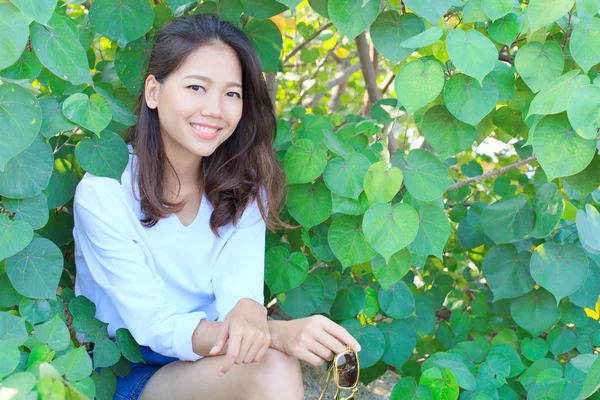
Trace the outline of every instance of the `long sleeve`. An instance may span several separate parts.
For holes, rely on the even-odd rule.
[[[108,296],[119,316],[139,344],[148,346],[158,353],[184,360],[194,361],[203,357],[193,352],[191,336],[201,320],[208,318],[204,312],[181,313],[166,295],[164,280],[157,274],[153,262],[139,237],[141,228],[120,184],[112,179],[91,176],[81,181],[77,188],[74,202],[75,238],[84,269]]]
[[[215,293],[217,310],[219,314],[218,321],[222,321],[241,298],[250,298],[262,305],[264,301],[265,236],[266,226],[259,209],[256,199],[247,207],[234,231],[217,257],[213,279],[213,288]]]

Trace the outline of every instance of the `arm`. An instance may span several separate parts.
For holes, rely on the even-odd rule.
[[[81,181],[77,188],[74,204],[75,236],[80,252],[94,280],[108,295],[119,315],[138,343],[150,347],[159,354],[194,361],[202,357],[193,351],[191,337],[200,321],[207,318],[204,312],[183,313],[169,300],[166,294],[163,280],[157,275],[152,262],[146,260],[145,244],[139,242],[139,234],[136,229],[137,218],[130,207],[125,193],[119,183],[112,179],[91,176]]]

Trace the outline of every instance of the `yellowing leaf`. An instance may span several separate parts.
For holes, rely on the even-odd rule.
[[[335,50],[335,54],[339,57],[343,59],[348,57],[350,53],[347,49],[343,48],[338,48]]]

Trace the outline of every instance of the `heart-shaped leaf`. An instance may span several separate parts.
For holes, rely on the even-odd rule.
[[[351,285],[348,287],[340,289],[331,308],[331,317],[336,320],[343,320],[353,318],[361,311],[365,304],[366,300],[365,292],[362,287],[355,285]]]
[[[446,190],[453,182],[449,174],[447,169],[439,159],[429,151],[421,149],[413,149],[408,153],[405,174],[405,182],[407,190],[417,199],[427,201],[435,200],[442,196]]]
[[[10,3],[2,3],[0,6],[0,24],[3,28],[0,32],[0,71],[12,65],[18,60],[26,46],[29,37],[28,22],[21,12],[15,6]]]
[[[250,40],[258,55],[262,65],[264,72],[277,72],[282,70],[280,56],[283,44],[283,40],[278,27],[273,21],[267,19],[263,20],[255,19],[249,21],[243,30]],[[273,1],[279,8],[282,4]],[[249,10],[244,9],[245,13]]]
[[[51,17],[55,9],[58,0],[39,0],[35,2],[31,2],[26,0],[12,0],[12,3],[20,9],[23,13],[37,22],[41,24],[46,24]]]
[[[60,351],[66,349],[70,342],[70,333],[67,327],[61,318],[55,314],[54,318],[46,322],[35,327],[35,336],[43,343],[49,346],[49,348],[56,351]]]
[[[554,0],[550,2],[543,0],[531,0],[527,8],[528,12],[529,28],[530,32],[534,32],[543,27],[555,21],[567,13],[573,6],[576,0]]]
[[[99,136],[93,136],[90,138],[85,138],[79,141],[75,149],[75,155],[79,163],[83,169],[92,174],[97,176],[114,178],[120,182],[121,176],[127,165],[129,158],[129,152],[125,141],[116,133],[106,130]]]
[[[564,56],[560,45],[553,41],[549,41],[543,44],[534,41],[528,43],[519,50],[515,58],[515,66],[520,76],[535,94],[552,82],[561,75],[564,67]]]
[[[150,55],[151,44],[142,37],[124,47],[116,50],[114,63],[117,74],[123,84],[129,92],[136,96],[138,95],[144,82],[144,73],[147,69]]]
[[[577,133],[583,138],[593,140],[598,137],[598,129],[600,129],[600,87],[597,85],[588,85],[580,88],[573,94],[566,108],[569,121]]]
[[[596,208],[589,204],[586,203],[585,210],[580,210],[577,212],[576,219],[577,228],[581,242],[586,246],[596,251],[596,253],[600,253],[600,214]]]
[[[17,253],[26,248],[33,238],[33,231],[30,225],[23,221],[11,221],[5,214],[0,214],[0,260],[3,260]]]
[[[528,203],[529,198],[525,194],[507,196],[489,205],[484,211],[478,225],[483,231],[487,235],[496,243],[507,243],[516,241],[521,239],[530,232],[534,224],[535,215]]]
[[[531,103],[528,113],[527,118],[532,115],[537,114],[545,115],[550,114],[556,114],[565,111],[573,94],[580,88],[589,84],[589,77],[583,75],[579,75],[580,70],[573,70],[561,76],[542,89],[535,97]],[[579,106],[576,111],[579,115]]]
[[[47,97],[39,99],[39,103],[42,113],[42,122],[40,132],[45,138],[50,138],[61,132],[74,129],[77,125],[67,119],[64,115],[56,97]]]
[[[0,311],[0,343],[2,344],[7,343],[16,347],[17,347],[25,343],[29,336],[26,327],[24,319],[4,311]]]
[[[415,303],[413,295],[407,285],[403,280],[399,280],[388,289],[379,291],[379,295],[378,299],[382,311],[386,313],[389,317],[400,319],[407,318],[415,313]]]
[[[99,135],[108,125],[112,118],[112,113],[109,105],[105,98],[98,94],[93,94],[89,97],[83,93],[76,93],[68,97],[62,105],[62,109],[65,116],[70,120]]]
[[[503,17],[509,13],[513,8],[515,4],[513,0],[481,0],[481,6],[486,15],[493,21]]]
[[[453,64],[465,74],[475,78],[482,85],[484,77],[492,71],[498,58],[498,52],[492,42],[480,32],[476,30],[472,30],[465,32],[460,29],[452,29],[445,40],[448,53]]]
[[[131,334],[129,330],[123,328],[119,328],[116,332],[116,342],[119,348],[122,353],[129,361],[134,362],[143,362],[139,346]]]
[[[467,390],[475,390],[476,386],[476,380],[472,373],[466,365],[464,360],[458,355],[449,353],[439,352],[431,355],[422,365],[422,371],[424,372],[430,368],[437,367],[443,370],[447,369],[451,370],[460,387]]]
[[[288,191],[287,204],[289,213],[304,227],[308,229],[325,221],[332,214],[332,198],[331,193],[327,188],[323,181],[318,181],[313,184],[290,185]]]
[[[404,0],[406,7],[423,17],[433,25],[436,25],[438,21],[447,11],[455,2],[452,0],[429,0],[425,1],[419,0]]]
[[[596,173],[600,170],[600,155],[596,154],[589,165],[582,171],[565,179],[570,186],[572,186],[584,199],[588,195],[596,190],[600,185],[600,174]]]
[[[579,24],[574,27],[570,40],[570,46],[569,47],[573,58],[586,74],[589,69],[600,62],[600,19],[591,17],[593,18],[583,18]]]
[[[374,258],[371,262],[373,273],[379,283],[384,290],[388,289],[406,275],[410,269],[412,260],[412,254],[406,247],[398,252],[392,255],[387,263],[383,257],[379,255]]]
[[[328,232],[328,241],[332,251],[342,264],[343,268],[369,261],[377,254],[367,242],[361,226],[361,217],[345,215],[334,220],[331,225]]]
[[[561,318],[561,312],[557,305],[556,299],[550,293],[543,289],[538,289],[530,292],[516,299],[512,300],[510,307],[512,317],[518,325],[529,332],[534,336],[537,336],[551,328]]]
[[[407,13],[401,14],[393,10],[389,10],[380,14],[371,26],[369,30],[371,38],[376,49],[384,57],[396,64],[410,55],[414,50],[421,46],[412,46],[404,47],[403,42],[422,33],[425,29],[425,25],[422,19],[411,13]]]
[[[499,43],[509,46],[513,43],[518,36],[522,28],[523,23],[521,18],[516,13],[510,13],[505,16],[493,22],[488,28],[488,33],[492,39]]]
[[[376,19],[379,13],[380,3],[376,1],[371,1],[365,2],[362,0],[327,0],[329,17],[337,29],[351,40],[367,29]]]
[[[391,201],[399,191],[403,180],[403,172],[398,168],[394,167],[388,168],[387,163],[383,162],[377,162],[370,167],[365,176],[364,181],[364,189],[367,197],[370,203],[385,203]]]
[[[389,262],[390,257],[405,247],[414,240],[417,234],[419,226],[418,215],[414,208],[407,204],[395,204],[393,207],[385,203],[377,203],[370,207],[363,217],[363,225],[364,235],[367,241],[377,252],[383,256],[386,262]]]
[[[408,39],[404,40],[401,44],[401,46],[407,49],[414,49],[428,46],[432,44],[441,38],[443,34],[443,30],[438,26],[434,26]]]
[[[381,332],[385,339],[385,351],[382,357],[382,361],[399,369],[401,369],[403,365],[409,358],[412,354],[416,344],[417,336],[410,324],[404,321],[398,320],[394,320],[389,323],[380,323],[376,326]]]
[[[539,338],[524,338],[521,342],[521,352],[527,359],[531,361],[536,361],[545,358],[548,351],[548,347],[546,343],[543,339]]]
[[[470,146],[475,139],[477,134],[477,129],[473,126],[465,123],[459,120],[447,110],[444,105],[437,105],[428,109],[423,117],[423,134],[429,143],[440,156],[443,160],[451,157]]]
[[[316,146],[310,139],[299,139],[289,148],[285,156],[284,163],[284,167],[289,184],[300,183],[310,183],[322,174],[327,164],[327,154],[325,150]]]
[[[455,117],[464,122],[471,125],[476,125],[495,108],[499,95],[498,88],[494,79],[492,76],[487,76],[483,81],[483,86],[475,79],[460,73],[454,73],[446,85],[444,92],[444,99],[446,107]]]
[[[404,65],[400,70],[397,75],[394,82],[396,94],[400,103],[405,107],[408,112],[412,114],[419,109],[433,101],[439,94],[443,88],[445,83],[445,76],[442,67],[438,61],[429,61],[413,60]]]
[[[325,288],[321,279],[314,275],[308,275],[301,285],[293,289],[280,294],[277,297],[278,303],[283,311],[295,318],[303,318],[308,316],[315,312],[319,306],[323,301],[325,294]]]
[[[331,192],[340,196],[350,198],[357,200],[360,194],[363,190],[363,183],[367,172],[371,165],[371,163],[367,157],[357,152],[354,152],[347,155],[344,159],[340,158],[333,158],[327,165],[323,174],[323,178],[325,183]]]
[[[359,343],[361,347],[360,355],[360,364],[361,368],[367,368],[373,366],[380,360],[384,353],[386,345],[384,336],[377,327],[369,324],[363,327],[355,318],[351,320],[343,321],[341,324]]]
[[[555,183],[550,182],[539,187],[533,202],[533,206],[535,213],[535,221],[534,226],[530,234],[531,237],[544,238],[548,236],[556,227],[560,221],[564,210],[564,200],[562,194],[559,193]]]
[[[532,277],[529,269],[531,254],[528,250],[519,252],[513,244],[501,244],[492,247],[484,257],[482,265],[482,271],[490,288],[494,295],[494,302],[503,299],[519,297],[531,291],[535,287],[535,282]]]
[[[433,255],[441,259],[443,250],[450,234],[450,223],[445,212],[437,206],[430,204],[424,204],[419,210],[419,227],[417,235],[413,241],[408,247],[412,253],[424,256]]]
[[[291,254],[289,250],[283,247],[277,246],[269,249],[266,254],[266,263],[265,280],[271,291],[274,294],[288,291],[297,287],[307,278],[309,265],[305,255],[297,251]]]
[[[92,372],[92,362],[84,346],[73,349],[70,349],[63,355],[53,360],[51,364],[55,367],[58,372],[70,381],[78,381],[89,377]]]
[[[123,47],[129,43],[141,37],[152,28],[154,15],[153,10],[149,3],[132,0],[98,0],[91,4],[89,11],[89,18],[91,23],[96,31],[106,37],[119,43],[119,47]]]

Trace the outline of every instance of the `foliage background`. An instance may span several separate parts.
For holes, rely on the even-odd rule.
[[[215,13],[245,29],[259,53],[280,119],[274,148],[286,171],[290,196],[282,216],[302,229],[267,234],[266,292],[272,314],[283,318],[324,314],[348,328],[361,342],[361,380],[367,384],[391,368],[402,376],[392,395],[392,399],[597,399],[600,382],[598,298],[600,291],[600,157],[597,150],[600,121],[600,0],[280,0],[161,1],[133,0],[4,0],[0,2],[0,194],[0,395],[17,399],[112,398],[117,377],[129,373],[129,362],[141,358],[137,345],[127,330],[120,330],[115,341],[108,339],[106,324],[95,318],[95,306],[83,297],[74,297],[72,200],[76,184],[85,172],[119,179],[128,159],[123,137],[126,127],[135,124],[133,109],[154,33],[170,19],[186,14]],[[77,331],[95,344],[93,361],[74,336]]]

